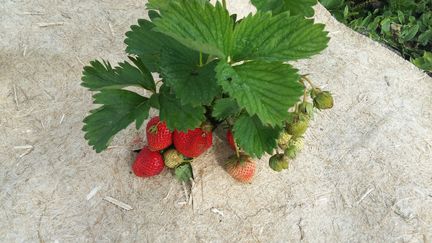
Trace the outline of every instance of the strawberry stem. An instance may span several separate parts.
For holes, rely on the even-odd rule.
[[[227,9],[226,2],[226,0],[222,0],[222,4],[224,9]]]
[[[301,75],[301,78],[302,80],[307,82],[312,88],[316,88],[316,87],[308,77],[307,76],[309,75],[305,74],[307,75]]]
[[[204,124],[201,125],[201,129],[206,132],[210,132],[212,131],[214,127],[211,122],[206,122],[208,121],[202,123]]]
[[[235,150],[237,158],[240,158],[239,148],[238,147],[236,141],[235,143],[235,139],[234,142]]]
[[[304,104],[307,100],[307,88],[305,84],[303,99]]]

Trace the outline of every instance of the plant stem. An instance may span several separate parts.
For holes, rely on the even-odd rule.
[[[237,158],[240,158],[239,148],[238,147],[234,139],[235,150],[236,148],[236,154]]]
[[[313,88],[315,88],[315,86],[312,82],[307,76],[308,75],[303,75],[302,74],[301,79],[307,82],[308,84],[309,82],[309,85]]]
[[[201,51],[200,50],[199,64],[200,67],[204,66],[203,65],[203,55]]]
[[[303,100],[304,103],[306,103],[307,99],[307,89],[305,85]]]
[[[237,158],[240,158],[240,154],[239,149],[236,142],[235,143],[235,138],[234,141],[235,150]],[[232,133],[232,130],[233,132],[232,125],[227,119],[226,121],[227,125],[228,123],[229,129]]]
[[[222,4],[224,9],[227,9],[226,2],[226,0],[222,0]]]

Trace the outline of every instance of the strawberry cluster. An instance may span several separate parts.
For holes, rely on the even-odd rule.
[[[165,166],[169,168],[174,169],[183,164],[191,161],[191,159],[199,156],[212,146],[212,127],[206,124],[204,124],[199,128],[185,132],[177,131],[171,132],[163,121],[160,121],[159,117],[153,117],[147,125],[146,130],[148,145],[141,149],[132,166],[132,169],[135,175],[141,177],[149,177],[157,175],[161,173]]]
[[[200,127],[185,132],[176,130],[171,132],[163,121],[157,116],[152,118],[147,125],[146,130],[148,145],[141,150],[131,168],[137,177],[149,177],[157,175],[161,173],[165,166],[174,170],[177,176],[177,169],[189,164],[195,158],[201,155],[212,146],[213,133],[212,135],[213,125],[205,121]],[[290,119],[286,122],[283,130],[280,134],[277,143],[278,147],[275,154],[270,157],[269,162],[269,167],[275,171],[279,172],[289,167],[289,161],[295,158],[304,146],[303,136],[309,127],[310,121],[313,117],[314,109],[324,110],[333,108],[333,98],[330,92],[324,91],[313,85],[311,81],[306,76],[302,76],[301,80],[305,87],[303,99],[298,103],[290,114]],[[246,183],[252,182],[256,169],[256,164],[253,160],[237,143],[230,125],[226,135],[226,139],[230,147],[236,153],[229,158],[225,164],[225,169],[229,175],[238,181]],[[311,88],[307,90],[306,83],[310,84]],[[312,101],[308,103],[308,96],[309,96]],[[279,148],[283,151],[281,154]],[[180,174],[186,174],[181,171]],[[189,177],[184,179],[189,180]]]
[[[151,177],[160,174],[166,166],[171,169],[175,169],[186,163],[190,163],[195,158],[201,155],[212,146],[213,135],[212,132],[213,126],[205,123],[200,127],[186,132],[178,131],[171,132],[163,121],[157,116],[152,118],[146,126],[147,146],[141,149],[132,165],[132,169],[135,175],[139,177]],[[251,183],[257,166],[251,157],[240,151],[234,140],[233,133],[229,130],[227,132],[227,141],[231,148],[236,151],[236,155],[231,156],[225,164],[226,171],[235,179],[241,182]]]
[[[279,172],[285,169],[288,169],[289,161],[295,158],[299,152],[304,148],[304,140],[303,136],[307,130],[314,113],[314,109],[323,110],[331,109],[334,105],[334,101],[333,97],[329,91],[323,91],[314,85],[307,75],[303,75],[300,79],[305,87],[303,100],[296,105],[295,110],[291,113],[291,118],[289,122],[286,122],[284,129],[280,135],[278,141],[278,148],[276,154],[270,157],[269,162],[269,166],[275,171]],[[308,90],[306,84],[308,84],[312,87]],[[313,102],[308,102],[308,95]],[[284,152],[279,154],[279,148]]]

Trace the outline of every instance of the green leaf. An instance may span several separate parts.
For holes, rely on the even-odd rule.
[[[412,61],[416,66],[426,71],[432,72],[432,52],[424,52],[424,55],[421,57],[417,58]]]
[[[163,85],[160,90],[159,98],[160,110],[160,119],[166,122],[168,129],[172,131],[177,130],[186,132],[189,129],[194,129],[198,127],[205,119],[204,115],[205,111],[204,107],[200,106],[194,107],[190,105],[182,105],[180,101],[174,94],[170,93],[170,90],[167,86]]]
[[[159,10],[166,9],[169,7],[170,2],[172,2],[172,0],[149,0],[146,6],[149,9]],[[203,4],[208,3],[208,0],[198,0],[199,3]]]
[[[320,3],[325,7],[330,10],[339,10],[343,5],[344,7],[345,2],[344,0],[320,0]]]
[[[381,23],[381,28],[384,33],[387,34],[391,34],[390,31],[390,27],[392,20],[389,18],[385,18],[381,21],[380,25]]]
[[[270,11],[275,14],[280,13],[284,11],[283,6],[284,8],[284,4],[283,0],[251,0],[251,2],[257,9],[259,11],[265,12]]]
[[[307,17],[311,17],[314,15],[314,11],[313,6],[317,4],[317,0],[300,0],[302,1],[296,0],[284,0],[284,8],[285,10],[290,12],[291,15],[298,15]]]
[[[177,50],[167,49],[163,54],[161,60],[161,73],[165,83],[172,88],[177,97],[185,105],[189,104],[193,106],[208,105],[212,102],[215,96],[219,94],[221,90],[216,80],[215,76],[216,74],[214,70],[217,63],[215,61],[201,67],[199,66],[200,60],[200,56],[199,52],[186,49],[181,49]],[[207,55],[203,56],[204,60],[207,58]]]
[[[159,12],[155,10],[149,10],[148,13],[149,19],[152,21],[155,19],[160,17]]]
[[[138,21],[138,25],[131,26],[131,30],[126,33],[127,38],[125,40],[125,44],[127,45],[126,52],[130,54],[138,55],[146,67],[152,72],[158,72],[159,70],[161,53],[166,47],[177,48],[186,48],[175,40],[170,37],[158,32],[153,31],[154,24],[148,20],[140,19]]]
[[[89,66],[84,67],[82,81],[81,85],[93,91],[108,89],[117,89],[129,86],[137,86],[142,87],[148,90],[155,90],[155,86],[153,78],[147,70],[143,69],[139,69],[126,62],[120,63],[119,66],[113,69],[109,63],[105,61],[102,63],[98,61],[92,61]]]
[[[159,96],[161,96],[157,93],[155,93],[150,97],[149,102],[151,107],[159,110],[160,108]]]
[[[168,7],[171,0],[149,0],[147,4],[146,5],[147,9],[151,9],[155,10],[164,9]]]
[[[184,163],[180,165],[175,169],[175,176],[179,181],[183,182],[187,182],[191,179],[193,179],[193,174],[192,167],[190,163]]]
[[[419,25],[414,25],[410,26],[404,26],[404,27],[401,33],[401,38],[405,41],[409,41],[413,39],[416,35],[417,34],[419,29]]]
[[[421,45],[426,46],[428,43],[432,43],[432,28],[422,33],[418,36],[418,41]]]
[[[403,12],[399,10],[397,12],[398,19],[400,24],[404,24],[405,20],[405,17]]]
[[[252,4],[260,11],[266,12],[267,11],[272,11],[273,14],[277,14],[288,11],[292,15],[298,15],[302,17],[311,17],[314,15],[314,11],[313,6],[317,4],[317,0],[300,0],[302,1],[296,0],[251,0]]]
[[[320,52],[326,48],[329,41],[328,32],[324,31],[324,24],[314,24],[313,20],[304,18],[297,16],[290,16],[286,13],[274,16],[269,13],[263,13],[259,12],[255,15],[249,15],[238,24],[235,29],[234,34],[235,44],[234,42],[233,61],[247,60],[284,61],[296,60],[309,57]]]
[[[156,30],[174,38],[186,46],[192,49],[223,58],[227,57],[232,44],[232,35],[234,23],[227,10],[225,10],[219,2],[214,6],[207,2],[203,3],[197,0],[180,0],[171,2],[167,8],[161,9],[161,18],[155,19],[154,23],[156,26]]]
[[[278,127],[273,128],[268,126],[263,125],[260,120],[257,116],[251,116],[244,114],[236,121],[233,128],[233,132],[235,139],[239,146],[241,148],[250,155],[255,156],[259,158],[266,152],[270,154],[276,148],[277,144],[276,140],[277,140],[282,129]]]
[[[250,62],[232,67],[222,60],[216,68],[218,81],[223,88],[231,97],[235,98],[240,107],[245,108],[249,114],[258,116],[264,124],[276,125],[280,124],[287,116],[289,108],[299,101],[299,97],[303,94],[303,85],[298,82],[300,77],[295,69],[291,65],[280,63]]]
[[[136,121],[137,128],[141,127],[144,120],[148,118],[150,106],[148,100],[148,99],[133,92],[125,90],[104,90],[94,96],[94,103],[103,105],[96,109],[92,110],[90,115],[85,118],[83,122],[85,123],[83,130],[85,133],[85,137],[90,145],[99,153],[100,152],[107,148],[113,136],[128,126],[133,122]]]
[[[349,7],[350,6],[346,5],[343,12],[343,15],[345,19],[349,17]]]
[[[241,110],[236,101],[230,98],[224,98],[217,100],[214,105],[213,108],[212,116],[217,119],[219,120],[223,120],[231,116],[238,114]]]

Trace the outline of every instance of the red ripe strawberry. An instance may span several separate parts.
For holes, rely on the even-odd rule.
[[[233,135],[231,131],[232,130],[228,130],[226,135],[229,146],[235,151],[236,151],[236,147]]]
[[[203,153],[212,146],[212,131],[211,127],[203,126],[203,128],[197,128],[193,130],[189,130],[188,132],[174,131],[173,138],[175,148],[182,154],[187,157],[192,158],[197,157]]]
[[[166,126],[166,122],[161,122],[158,116],[157,116],[153,118],[152,118],[147,125],[146,129],[146,133],[148,142],[148,146],[150,150],[157,151],[159,151],[168,147],[172,144],[172,134]]]
[[[250,158],[252,157],[242,154],[241,153],[240,157],[234,156],[230,157],[225,166],[226,171],[236,180],[241,182],[248,183],[252,182],[256,169],[256,165],[255,162]]]
[[[144,147],[137,156],[132,166],[132,169],[135,175],[139,177],[149,177],[157,175],[161,173],[164,168],[164,162],[162,156],[159,152],[153,151],[151,151],[148,147]]]

